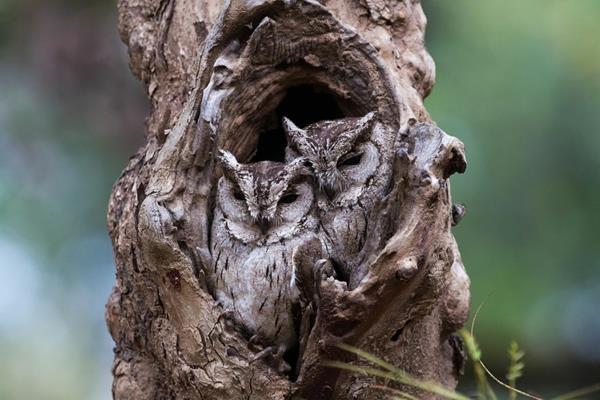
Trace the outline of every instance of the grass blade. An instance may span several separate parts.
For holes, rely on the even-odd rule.
[[[478,388],[478,398],[485,400],[496,400],[496,396],[489,382],[485,371],[480,363],[482,353],[473,335],[465,329],[460,329],[459,334],[463,340],[468,356],[472,360],[472,364]]]
[[[537,400],[543,400],[542,398],[532,395],[528,393],[515,388],[503,382],[494,375],[491,372],[485,365],[481,359],[479,362],[487,374],[497,383],[509,390],[517,393],[523,396],[524,396]]]
[[[409,400],[419,400],[418,398],[405,392],[400,391],[400,390],[380,385],[372,385],[371,388],[387,392],[394,394],[396,399]]]
[[[598,383],[593,385],[576,390],[559,396],[552,399],[553,400],[571,400],[579,398],[582,396],[600,392],[600,383]]]
[[[369,353],[355,347],[348,345],[344,343],[337,343],[336,347],[354,354],[381,367],[386,370],[392,372],[401,376],[403,375],[407,375],[406,372],[383,360]]]
[[[389,371],[381,370],[376,368],[357,366],[351,364],[335,361],[326,361],[323,365],[330,367],[356,372],[366,375],[375,376],[395,381],[399,383],[414,387],[452,400],[469,400],[469,398],[465,396],[440,386],[434,383],[430,382],[421,381],[415,378],[411,377],[403,371],[399,374]],[[370,355],[368,356],[376,358],[375,356]],[[385,363],[382,359],[381,361]]]

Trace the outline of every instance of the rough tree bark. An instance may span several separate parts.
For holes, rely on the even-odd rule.
[[[147,122],[147,143],[131,160],[114,187],[107,217],[116,259],[117,281],[107,305],[107,322],[115,344],[113,395],[115,399],[384,399],[386,394],[370,389],[375,380],[322,366],[323,360],[357,361],[334,346],[341,341],[384,358],[415,376],[455,387],[462,361],[460,343],[452,334],[464,323],[468,311],[469,285],[451,229],[453,218],[448,177],[466,168],[463,144],[435,127],[422,103],[434,84],[434,65],[424,46],[425,17],[418,0],[119,0],[119,31],[129,50],[131,70],[144,83],[153,108]],[[377,112],[382,122],[394,132],[393,185],[375,207],[358,265],[347,282],[328,278],[317,283],[316,312],[297,375],[282,375],[264,361],[253,362],[254,352],[211,295],[208,244],[216,182],[221,173],[215,161],[216,149],[225,148],[247,163],[258,151],[278,152],[274,139],[266,146],[260,141],[281,135],[280,112],[295,112],[307,122]],[[435,398],[431,394],[403,388],[421,398]]]

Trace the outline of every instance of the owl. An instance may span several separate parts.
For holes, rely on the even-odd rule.
[[[376,114],[372,112],[360,118],[347,118],[331,121],[318,122],[301,129],[287,118],[283,118],[283,126],[287,136],[288,144],[286,159],[291,160],[300,156],[310,161],[318,186],[317,202],[322,229],[323,240],[333,261],[337,263],[343,278],[348,277],[366,238],[370,214],[376,202],[386,194],[390,186],[394,139],[393,132],[377,121]]]
[[[294,249],[306,240],[313,239],[318,228],[310,171],[301,157],[287,164],[269,161],[241,165],[230,152],[221,151],[219,156],[224,176],[218,181],[214,216],[211,231],[211,248],[216,297],[225,309],[233,313],[233,317],[253,339],[273,349],[280,356],[298,342],[293,313],[298,300],[298,289],[295,283],[292,255]]]

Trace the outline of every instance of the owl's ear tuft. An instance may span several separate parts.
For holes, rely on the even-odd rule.
[[[363,139],[368,136],[372,130],[374,125],[377,118],[376,112],[370,112],[359,119],[353,127],[349,130],[345,132],[341,135],[346,142],[353,143]]]
[[[292,143],[296,143],[305,141],[307,137],[307,132],[296,125],[289,119],[287,117],[283,117],[282,124],[287,137]]]
[[[377,113],[373,111],[360,118],[359,121],[358,125],[363,127],[368,128],[372,127],[377,118]]]
[[[240,165],[235,156],[230,152],[225,150],[219,149],[218,152],[217,158],[221,164],[224,174],[231,179],[234,179],[237,175],[237,173],[240,169]]]
[[[294,179],[301,176],[313,176],[312,163],[305,157],[298,157],[285,166],[282,174],[290,180]]]
[[[282,122],[283,128],[287,135],[292,135],[300,133],[304,133],[303,130],[293,123],[289,118],[285,117],[283,117]]]
[[[370,112],[359,119],[356,126],[357,136],[362,136],[373,129],[377,116],[376,112]]]
[[[289,143],[303,154],[307,154],[310,153],[310,149],[308,137],[307,132],[294,124],[289,118],[283,117],[282,124],[287,138]]]

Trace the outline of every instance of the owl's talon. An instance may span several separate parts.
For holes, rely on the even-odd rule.
[[[318,281],[325,280],[330,277],[336,278],[337,274],[335,270],[331,261],[327,259],[319,259],[315,264],[315,275]]]
[[[224,319],[233,319],[234,317],[234,312],[231,310],[225,310],[218,316],[217,320]]]
[[[283,357],[285,351],[282,347],[276,351],[276,346],[270,346],[257,353],[250,361],[250,365],[258,361],[268,359],[266,358],[272,357],[273,361],[272,366],[275,369],[281,374],[286,374],[290,372],[291,368],[289,364],[285,361]]]
[[[261,351],[255,354],[253,358],[250,360],[250,364],[251,364],[257,361],[262,360],[273,354],[273,352],[275,348],[274,346],[270,346],[266,348],[265,348]]]
[[[260,339],[259,335],[255,334],[248,339],[248,346],[252,351],[259,352],[259,353],[265,350],[260,344]]]
[[[250,337],[249,342],[248,340],[249,345],[256,345],[259,341],[259,336],[255,334],[254,335]]]
[[[229,324],[229,325],[233,323],[235,318],[234,317],[235,313],[231,310],[224,310],[217,318],[217,322],[223,320],[224,324]]]
[[[277,362],[276,367],[277,371],[282,375],[286,375],[290,373],[291,371],[291,367],[287,362],[282,359],[284,358],[281,358],[275,361]]]
[[[283,357],[285,352],[285,348],[279,348],[279,349],[274,355],[273,353],[274,365],[275,369],[281,374],[289,374],[291,371],[291,366],[285,361]]]

